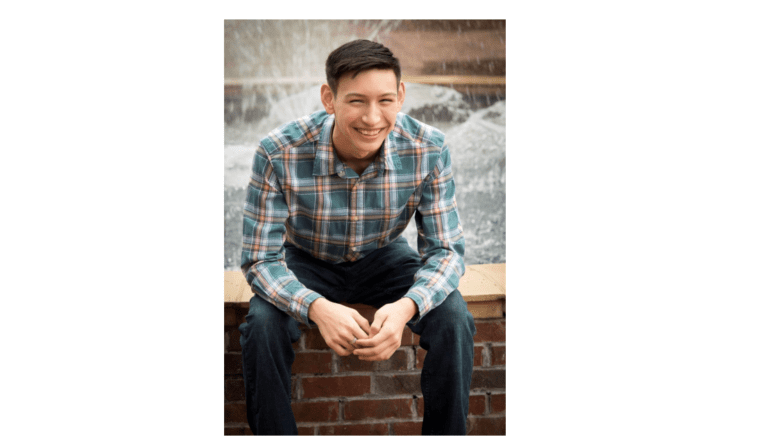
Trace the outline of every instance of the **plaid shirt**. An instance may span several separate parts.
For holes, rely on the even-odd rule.
[[[414,213],[418,232],[418,249],[424,264],[415,275],[415,282],[406,295],[416,303],[419,312],[410,322],[415,323],[444,300],[458,285],[460,276],[464,274],[464,240],[457,210],[449,150],[440,131],[401,113],[397,115],[395,126],[385,141],[379,156],[360,176],[337,158],[331,138],[334,116],[320,111],[275,129],[262,139],[255,153],[244,211],[242,270],[255,293],[301,322],[308,324],[309,304],[322,295],[305,287],[286,266],[283,244],[286,240],[317,258],[332,263],[358,260],[373,250],[386,246],[402,234]]]

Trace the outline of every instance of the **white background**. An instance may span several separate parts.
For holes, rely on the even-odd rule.
[[[777,128],[777,73],[775,12],[769,1],[519,2],[507,13],[508,83],[508,434],[527,436],[774,435],[777,431],[776,273],[777,259]],[[2,50],[2,227],[2,397],[4,406],[0,435],[222,435],[223,431],[223,131],[223,20],[239,18],[504,18],[506,8],[500,1],[424,8],[395,1],[364,7],[364,2],[296,3],[294,8],[268,11],[263,2],[232,2],[227,6],[181,3],[39,3],[4,7],[0,26]]]

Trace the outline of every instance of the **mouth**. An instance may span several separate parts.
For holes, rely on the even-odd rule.
[[[370,129],[354,128],[355,130],[363,136],[370,138],[375,138],[379,136],[379,135],[383,130],[383,128],[375,129]]]

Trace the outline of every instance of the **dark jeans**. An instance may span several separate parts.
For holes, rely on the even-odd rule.
[[[420,336],[420,346],[427,351],[421,375],[421,390],[424,400],[422,433],[426,435],[466,435],[466,420],[474,355],[474,321],[459,291],[455,290],[443,302],[414,325],[407,324],[412,331]],[[295,354],[292,346],[301,336],[297,321],[259,297],[254,295],[251,300],[246,322],[240,325],[242,353],[248,422],[253,433],[265,435],[298,434],[291,407],[291,369]],[[401,298],[414,282],[413,276],[421,265],[420,258],[403,237],[388,246],[373,252],[359,261],[331,264],[313,258],[303,251],[290,246],[286,246],[286,263],[305,286],[338,303],[364,303],[378,308]]]

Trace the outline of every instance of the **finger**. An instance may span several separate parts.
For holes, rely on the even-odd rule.
[[[360,339],[355,342],[355,345],[359,348],[370,348],[375,347],[379,345],[384,342],[388,336],[388,333],[380,332],[375,336],[371,337],[367,339]]]
[[[350,341],[348,342],[352,342],[355,338],[357,340],[364,339],[368,339],[369,335],[360,326],[354,326],[352,328]]]
[[[366,338],[370,336],[366,333],[370,333],[370,325],[368,320],[359,314],[357,313],[354,318],[358,325],[364,335],[364,336],[355,335],[357,336],[355,337],[362,338]]]
[[[340,344],[334,344],[331,348],[340,356],[345,356],[350,355],[353,351],[353,349],[349,350],[347,348]]]
[[[378,312],[375,316],[373,323],[370,327],[370,336],[374,336],[378,334],[380,330],[388,316]]]
[[[359,348],[358,344],[357,343],[358,339],[357,337],[353,337],[348,343],[348,350],[352,352]],[[361,335],[364,335],[362,332]]]
[[[388,345],[384,343],[373,348],[367,349],[361,349],[358,355],[359,359],[366,361],[380,361],[384,360],[393,353]]]

